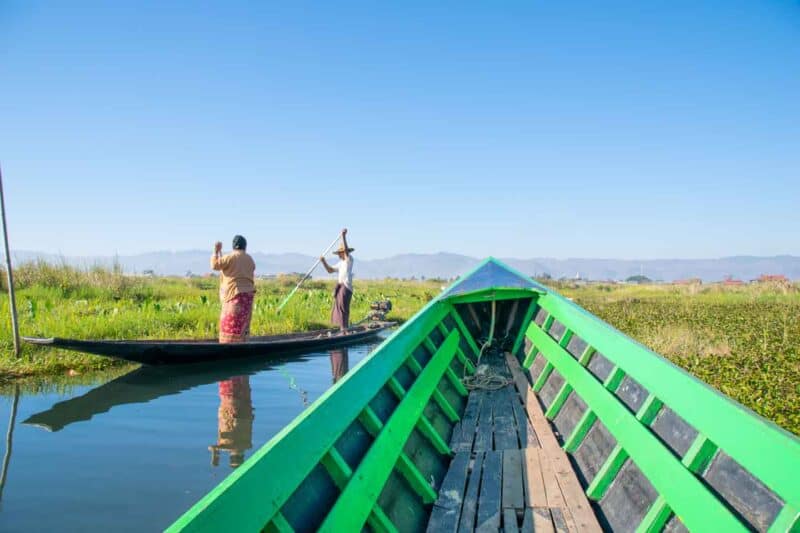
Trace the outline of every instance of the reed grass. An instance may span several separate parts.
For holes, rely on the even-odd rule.
[[[218,282],[215,278],[139,277],[125,275],[120,268],[104,269],[99,267],[82,269],[63,264],[57,265],[39,262],[24,264],[14,270],[20,331],[23,336],[93,339],[159,339],[176,338],[199,339],[216,337],[220,307],[218,296]],[[256,334],[266,335],[329,327],[333,281],[310,280],[300,289],[279,315],[276,308],[298,280],[288,276],[270,280],[258,280],[251,330]],[[21,358],[14,357],[7,296],[2,294],[0,301],[0,379],[35,374],[83,373],[122,364],[112,359],[23,344]],[[357,320],[365,316],[373,300],[390,298],[394,307],[390,317],[399,321],[406,320],[439,292],[440,286],[432,282],[375,281],[356,280],[350,318]]]
[[[750,408],[791,431],[800,434],[800,292],[797,285],[699,286],[594,284],[582,286],[556,281],[553,287],[614,326]],[[28,336],[55,336],[92,339],[177,338],[215,338],[219,309],[216,278],[151,278],[127,276],[118,268],[77,269],[64,264],[28,263],[15,270],[21,334]],[[296,282],[294,277],[258,281],[252,331],[258,334],[277,334],[328,326],[333,281],[308,281],[279,315],[275,312],[278,305]],[[13,357],[7,296],[0,296],[0,380],[36,375],[61,376],[57,383],[80,380],[111,367],[115,373],[125,363],[107,358],[24,345],[21,358]],[[357,320],[367,313],[370,301],[389,298],[395,306],[390,317],[404,322],[442,290],[441,281],[356,280],[351,316]]]

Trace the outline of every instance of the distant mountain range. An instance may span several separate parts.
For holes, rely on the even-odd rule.
[[[592,280],[623,280],[630,276],[642,274],[653,280],[671,281],[697,277],[705,281],[718,281],[728,276],[745,280],[753,279],[762,274],[782,274],[792,279],[800,279],[800,257],[787,255],[769,257],[739,256],[710,259],[682,259],[632,260],[571,258],[566,259],[538,258],[529,259],[499,258],[520,271],[530,275],[548,274],[554,278],[580,278]],[[117,261],[128,273],[143,273],[150,270],[159,275],[203,274],[209,272],[209,252],[200,250],[176,251],[160,251],[134,255],[73,257],[27,251],[11,253],[16,263],[38,259],[55,263],[65,262],[75,266],[110,265]],[[363,260],[356,257],[354,271],[357,276],[365,278],[451,278],[464,272],[479,262],[479,258],[449,253],[430,254],[403,254],[383,259]],[[315,261],[315,257],[296,253],[270,254],[255,252],[253,256],[257,264],[257,274],[264,275],[306,271]],[[315,276],[326,275],[319,267]]]

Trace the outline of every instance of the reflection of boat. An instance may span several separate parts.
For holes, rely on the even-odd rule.
[[[212,465],[217,466],[219,462],[219,453],[223,451],[229,453],[229,465],[234,468],[240,465],[244,458],[244,452],[252,447],[252,429],[254,417],[249,376],[239,375],[218,383],[220,403],[218,411],[218,432],[217,443],[208,447],[212,454]]]
[[[270,368],[271,362],[259,360],[243,360],[231,365],[221,365],[217,363],[201,363],[184,366],[144,366],[89,391],[81,396],[57,403],[50,409],[33,415],[22,423],[38,426],[51,431],[57,431],[74,422],[89,420],[95,415],[106,412],[118,405],[149,402],[163,396],[175,394],[199,386],[225,380],[232,376],[252,374]]]
[[[470,531],[601,531],[797,531],[800,506],[800,441],[629,338],[565,298],[490,258],[434,299],[377,349],[175,522],[167,531]]]
[[[105,356],[111,356],[131,361],[152,365],[167,364],[190,363],[238,357],[265,357],[315,350],[320,350],[359,343],[374,337],[385,330],[397,324],[393,322],[371,322],[365,325],[350,327],[345,335],[340,335],[338,329],[330,329],[271,336],[255,336],[242,343],[220,343],[216,340],[85,340],[56,338],[39,338],[23,337],[26,342],[37,345],[62,348]]]

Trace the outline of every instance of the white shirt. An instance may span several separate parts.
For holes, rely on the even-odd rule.
[[[339,261],[339,262],[334,268],[338,270],[338,283],[342,284],[351,291],[353,291],[352,280],[352,275],[353,259],[352,255],[348,254],[347,258]]]

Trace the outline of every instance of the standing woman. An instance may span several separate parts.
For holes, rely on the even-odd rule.
[[[353,256],[352,257],[353,248],[349,248],[346,239],[347,230],[346,228],[341,231],[341,244],[339,249],[334,253],[341,259],[335,267],[331,267],[326,261],[324,257],[320,258],[323,265],[328,273],[338,272],[338,280],[334,292],[331,319],[333,325],[338,326],[342,333],[349,327],[350,304],[353,292],[352,278]]]
[[[246,239],[237,234],[233,239],[233,252],[223,256],[221,251],[222,243],[217,241],[210,263],[212,269],[220,272],[220,299],[222,306],[219,325],[219,343],[226,343],[245,342],[249,336],[255,290],[254,278],[255,264],[251,256],[246,253]]]

